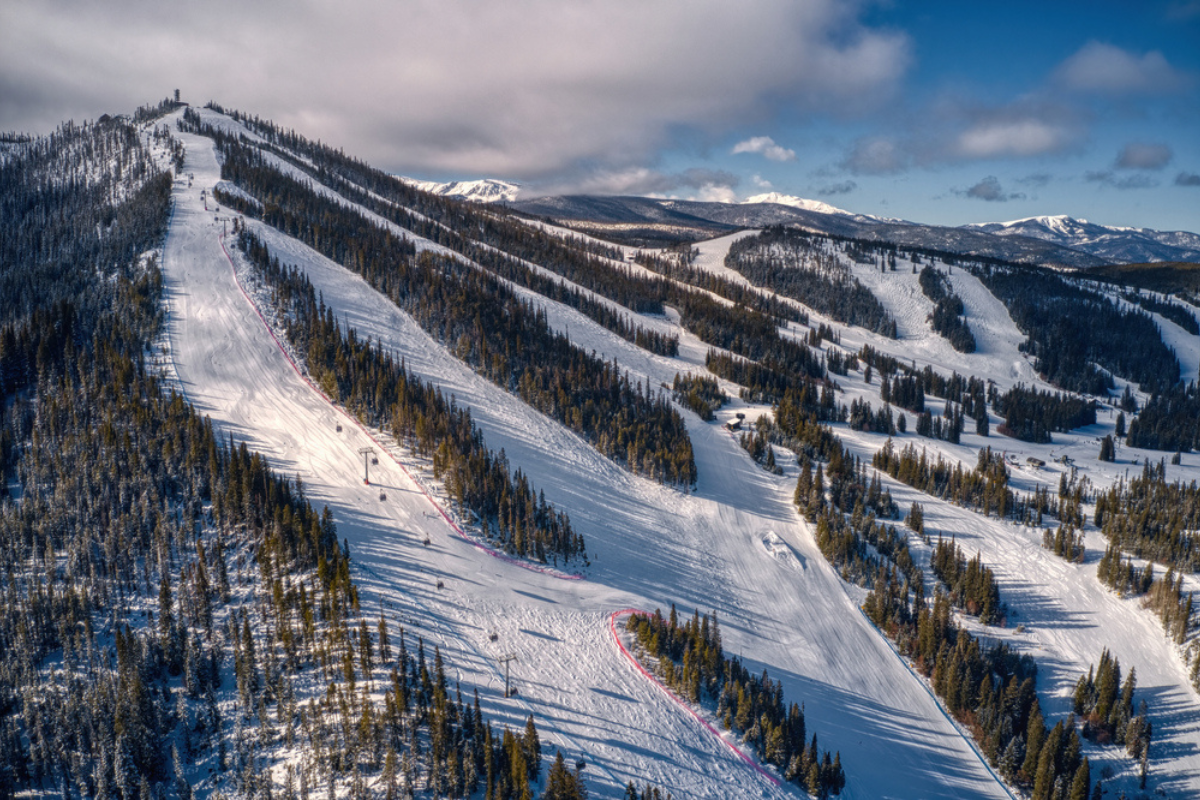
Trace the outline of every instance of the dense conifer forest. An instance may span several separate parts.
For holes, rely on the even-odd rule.
[[[1126,443],[1132,447],[1180,452],[1189,452],[1200,448],[1200,393],[1196,380],[1153,395],[1130,424]]]
[[[147,356],[160,323],[161,280],[155,257],[169,216],[170,174],[157,168],[141,135],[125,120],[108,120],[64,127],[52,137],[33,140],[3,163],[4,251],[0,402],[6,482],[20,487],[16,497],[0,497],[0,569],[6,577],[0,627],[0,794],[29,791],[60,795],[134,798],[191,797],[197,769],[217,774],[205,788],[216,795],[306,797],[317,791],[365,798],[370,783],[392,797],[418,790],[457,797],[477,790],[496,798],[525,798],[543,770],[533,717],[522,731],[496,731],[447,675],[444,658],[385,617],[365,614],[331,515],[312,508],[300,483],[275,476],[264,458],[217,434],[176,394],[166,391]],[[548,776],[563,798],[585,796],[579,777]],[[160,133],[150,135],[161,153],[180,154]],[[283,747],[291,754],[284,769],[272,773]]]

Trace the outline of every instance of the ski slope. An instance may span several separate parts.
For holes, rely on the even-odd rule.
[[[701,481],[696,494],[685,494],[629,475],[575,436],[478,377],[427,337],[413,322],[351,274],[293,243],[300,264],[342,319],[405,358],[409,367],[468,405],[492,449],[503,448],[586,537],[594,560],[586,581],[564,581],[491,558],[454,535],[418,486],[391,459],[381,458],[365,487],[359,450],[372,442],[333,408],[299,376],[237,284],[219,239],[221,226],[202,205],[199,191],[220,179],[210,140],[183,134],[193,187],[176,187],[176,208],[164,254],[171,359],[179,385],[191,402],[219,428],[262,452],[279,472],[303,477],[307,495],[316,505],[328,504],[352,552],[367,608],[381,603],[416,633],[443,648],[464,685],[478,685],[485,711],[494,720],[516,726],[534,712],[545,748],[586,760],[588,785],[596,797],[617,797],[628,780],[656,782],[688,797],[788,797],[799,792],[770,784],[624,660],[606,628],[611,611],[626,607],[664,608],[673,600],[685,609],[715,610],[722,621],[727,650],[784,682],[787,698],[805,703],[809,729],[818,733],[822,747],[841,751],[852,797],[1005,797],[1005,793],[960,734],[865,620],[792,511],[788,481],[759,471],[720,427],[691,421]],[[573,312],[561,308],[579,345],[614,355],[660,381],[674,375],[677,363],[634,363],[632,348]],[[802,570],[782,568],[758,541],[771,530],[796,550]],[[503,651],[516,651],[517,698],[504,699],[496,658]]]
[[[504,450],[585,537],[592,562],[583,580],[569,581],[493,557],[457,534],[426,466],[378,432],[363,431],[302,378],[267,328],[264,298],[221,245],[219,213],[205,210],[199,192],[221,179],[210,139],[181,133],[194,186],[175,186],[175,210],[164,254],[169,349],[175,382],[216,427],[262,452],[282,474],[300,476],[314,505],[327,504],[350,547],[365,608],[381,607],[446,654],[454,678],[477,688],[489,718],[517,727],[533,712],[546,750],[588,762],[585,777],[593,797],[619,797],[627,781],[657,783],[680,797],[798,797],[800,791],[764,777],[625,658],[610,631],[610,615],[625,608],[716,611],[727,651],[784,683],[787,701],[802,702],[821,747],[841,752],[849,798],[1009,796],[919,680],[858,611],[863,592],[840,581],[791,507],[795,463],[779,478],[757,468],[723,427],[686,415],[700,477],[695,493],[683,493],[634,476],[607,460],[580,438],[478,376],[363,280],[297,242],[251,220],[246,223],[285,262],[300,266],[342,322],[380,345],[470,410],[491,448]],[[888,482],[902,508],[919,499],[930,531],[954,532],[966,550],[980,550],[1027,632],[993,632],[1038,660],[1042,701],[1050,721],[1066,713],[1074,682],[1106,645],[1139,674],[1139,695],[1150,699],[1155,730],[1151,765],[1155,784],[1173,796],[1200,794],[1200,708],[1176,654],[1149,612],[1104,590],[1093,575],[1104,543],[1090,535],[1086,565],[1069,565],[1039,547],[1041,533],[981,517]],[[956,271],[951,279],[965,303],[981,352],[958,355],[923,322],[927,304],[906,261],[896,271],[859,275],[901,322],[900,342],[835,324],[848,351],[867,343],[921,365],[993,377],[1002,385],[1038,383],[1016,345],[1023,339],[998,302],[972,276]],[[702,371],[705,346],[683,331],[679,359],[656,357],[618,338],[573,310],[527,293],[545,308],[550,323],[584,349],[617,361],[636,379],[669,386],[675,372]],[[1050,446],[966,435],[960,448],[922,438],[921,443],[972,463],[976,448],[987,445],[1046,460],[1067,453],[1091,462],[1113,417],[1103,414],[1094,429],[1058,435]],[[731,236],[701,245],[700,266],[721,270]],[[885,440],[839,427],[848,445],[867,460]],[[1045,471],[1013,476],[1019,490],[1058,482],[1057,463]],[[505,699],[498,655],[517,653],[513,673],[519,695]],[[1118,476],[1134,455],[1122,450],[1118,463],[1095,468],[1091,479],[1100,486]],[[879,394],[852,372],[844,400]],[[362,446],[384,451],[364,486]],[[1200,474],[1198,458],[1190,454],[1167,478]],[[1116,749],[1085,754],[1127,771]],[[719,414],[764,412],[735,400]]]

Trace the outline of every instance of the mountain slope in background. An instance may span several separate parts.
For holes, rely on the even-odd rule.
[[[447,182],[425,181],[399,176],[401,180],[419,189],[439,195],[477,202],[488,203],[501,201],[510,202],[517,198],[521,190],[520,184],[492,179],[483,179],[467,181],[455,181]]]
[[[1092,254],[1111,262],[1132,263],[1171,261],[1200,262],[1200,235],[1184,231],[1164,232],[1144,228],[1104,226],[1063,215],[1033,217],[1006,222],[982,223],[971,224],[962,227],[986,232],[999,236],[1021,236],[1039,239]]]
[[[905,248],[926,248],[972,256],[1079,269],[1085,269],[1110,263],[1105,258],[1042,239],[1024,236],[998,236],[986,231],[965,228],[932,226],[841,212],[829,213],[778,203],[748,203],[738,204],[629,197],[605,197],[575,195],[514,202],[512,207],[519,212],[571,222],[584,222],[602,226],[661,225],[691,226],[694,239],[708,238],[736,228],[758,228],[774,225],[795,226],[818,233],[892,243]]]

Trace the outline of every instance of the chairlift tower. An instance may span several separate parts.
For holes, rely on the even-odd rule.
[[[505,684],[504,697],[507,698],[511,696],[509,677],[509,663],[518,660],[518,656],[514,653],[510,653],[497,658],[498,662],[504,664],[505,670]]]
[[[358,452],[364,457],[364,485],[370,485],[369,478],[369,460],[371,455],[375,452],[374,448],[368,447],[359,448]]]

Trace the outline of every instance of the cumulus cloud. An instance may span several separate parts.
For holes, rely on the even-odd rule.
[[[1168,145],[1164,144],[1130,143],[1125,146],[1118,155],[1116,166],[1123,169],[1159,170],[1166,166],[1172,157],[1172,150]]]
[[[1200,187],[1200,174],[1183,172],[1180,172],[1176,177],[1174,182],[1176,186],[1191,187]]]
[[[776,144],[772,138],[767,136],[758,136],[747,139],[736,144],[732,149],[731,154],[757,153],[762,155],[769,160],[781,162],[794,161],[796,157],[795,151]]]
[[[638,166],[614,170],[600,169],[591,172],[568,175],[559,180],[530,185],[528,196],[540,196],[570,193],[609,195],[666,196],[683,192],[690,196],[711,199],[734,196],[733,189],[741,183],[739,177],[726,171],[695,168],[673,173]]]
[[[957,152],[964,158],[1028,157],[1061,151],[1073,143],[1073,136],[1065,126],[1044,120],[1030,117],[1019,119],[998,119],[978,122],[961,133],[957,139]]]
[[[857,175],[879,175],[892,174],[902,171],[909,166],[910,156],[892,139],[885,137],[865,137],[855,142],[841,165],[845,169]]]
[[[177,88],[193,103],[214,99],[339,146],[390,171],[502,176],[529,182],[589,166],[616,171],[648,162],[682,136],[708,142],[772,113],[780,102],[799,112],[830,114],[869,110],[893,95],[910,61],[910,42],[903,33],[871,27],[862,20],[862,4],[827,0],[757,0],[752,11],[720,0],[621,0],[587,4],[525,0],[519,5],[452,0],[364,1],[356,3],[214,0],[205,4],[165,4],[150,0],[121,0],[100,4],[71,0],[5,4],[0,33],[0,129],[47,131],[64,118],[92,118],[155,101]]]
[[[1156,50],[1139,55],[1106,43],[1090,41],[1061,64],[1054,75],[1055,83],[1067,89],[1082,92],[1116,95],[1140,93],[1169,93],[1184,87],[1190,82],[1189,76],[1170,65],[1163,54]]]
[[[953,190],[957,194],[964,197],[991,202],[1006,202],[1010,200],[1026,198],[1023,193],[1005,193],[998,179],[994,176],[987,176],[974,185],[964,190]]]

